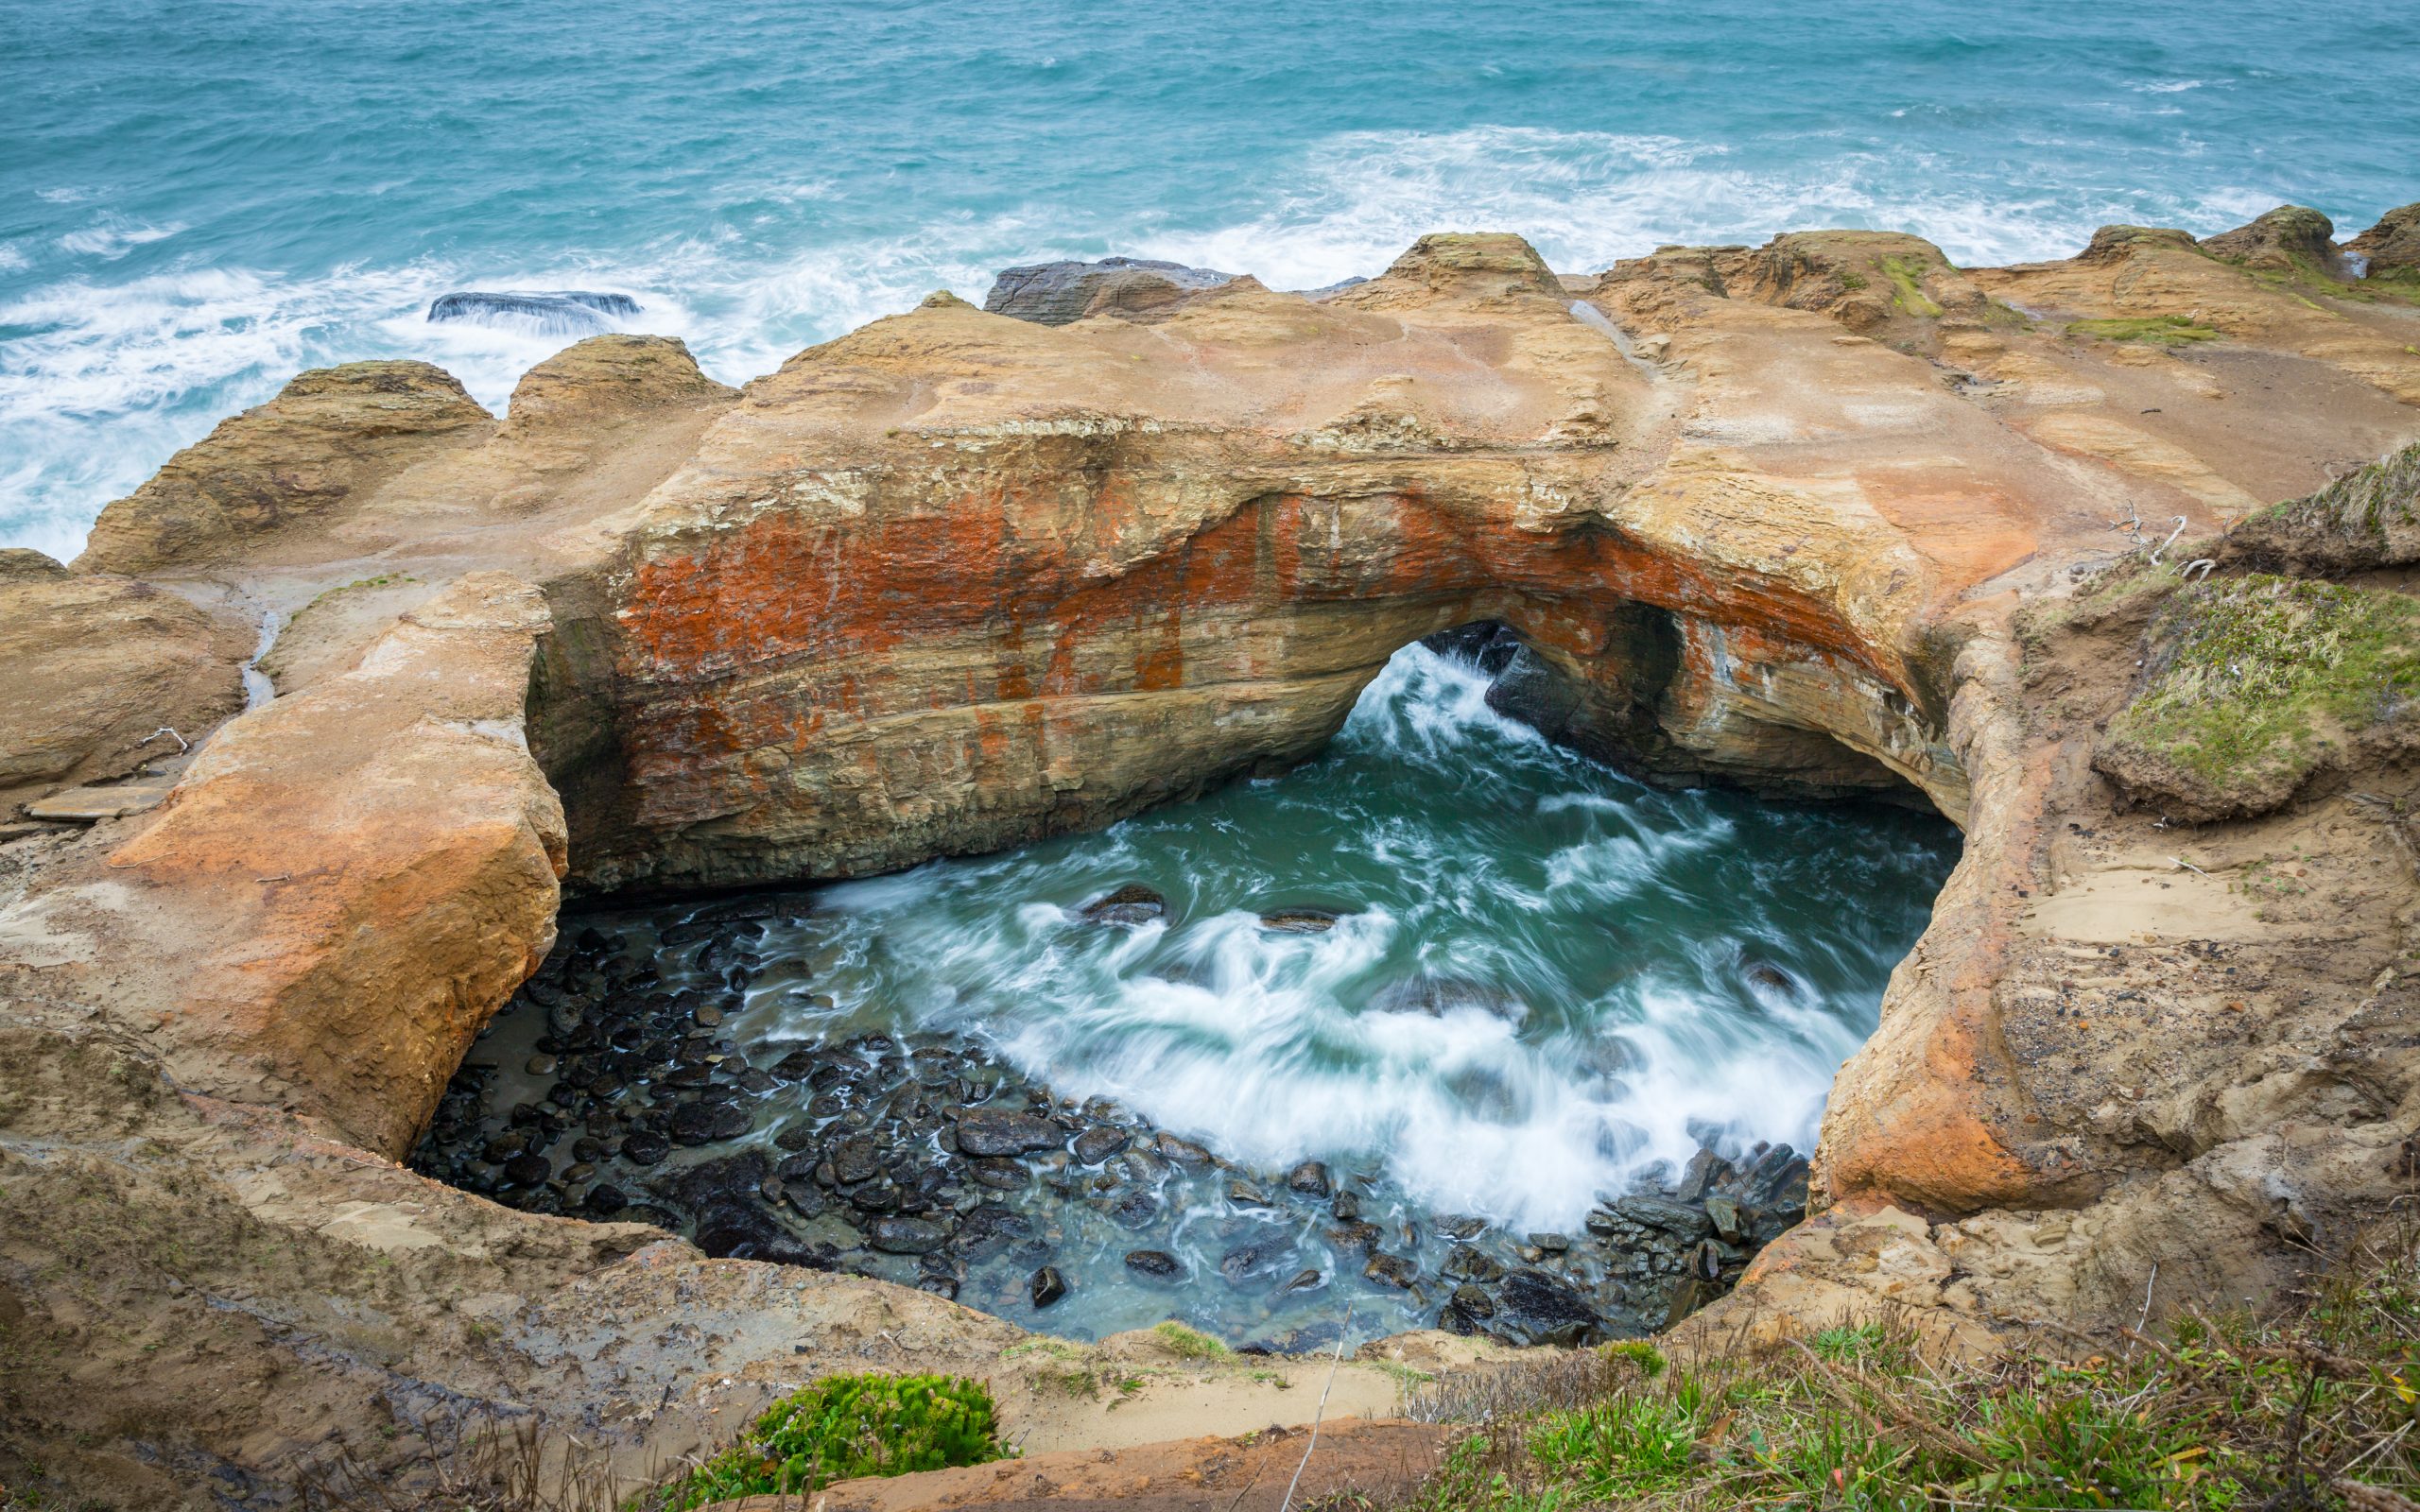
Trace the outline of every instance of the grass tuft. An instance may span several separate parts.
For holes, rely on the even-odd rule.
[[[1233,1351],[1222,1341],[1171,1319],[1157,1325],[1151,1331],[1165,1348],[1183,1358],[1196,1360],[1217,1360],[1230,1357]]]
[[[977,1383],[956,1377],[865,1374],[830,1377],[782,1400],[765,1413],[738,1443],[638,1504],[651,1512],[684,1512],[710,1503],[755,1495],[812,1492],[837,1481],[864,1476],[885,1476],[983,1463],[1006,1457],[997,1438],[994,1408],[987,1389]]]
[[[2420,1268],[2410,1228],[2328,1278],[2298,1311],[2267,1318],[2187,1314],[2165,1342],[2114,1330],[2105,1349],[2063,1333],[2057,1352],[2039,1341],[1982,1366],[1923,1360],[1912,1330],[1893,1319],[1847,1324],[1760,1356],[1712,1356],[1661,1372],[1615,1371],[1598,1355],[1586,1395],[1574,1400],[1570,1366],[1532,1373],[1544,1396],[1505,1396],[1478,1415],[1425,1487],[1384,1503],[1347,1495],[1327,1504],[1395,1512],[1553,1512],[1600,1506],[1697,1512],[1756,1508],[2218,1508],[2404,1509],[2420,1479]]]

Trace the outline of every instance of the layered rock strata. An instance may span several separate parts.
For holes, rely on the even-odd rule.
[[[1670,248],[1574,281],[1508,237],[1430,237],[1380,278],[1313,303],[1243,280],[1054,328],[984,314],[946,297],[807,352],[735,396],[660,339],[600,337],[542,366],[500,425],[431,369],[386,363],[317,373],[197,445],[101,519],[76,582],[130,574],[199,607],[252,601],[293,618],[268,662],[280,697],[221,727],[159,811],[0,847],[0,980],[11,1091],[0,1104],[0,1274],[11,1436],[110,1494],[164,1504],[216,1477],[284,1485],[337,1426],[368,1452],[480,1402],[652,1453],[806,1371],[863,1361],[976,1364],[1014,1333],[913,1293],[640,1245],[647,1231],[508,1213],[385,1163],[421,1123],[458,1045],[543,950],[555,886],[681,885],[860,873],[1090,824],[1317,749],[1387,655],[1409,639],[1480,620],[1509,624],[1564,692],[1567,738],[1673,780],[1719,777],[1785,793],[1916,790],[1966,827],[1967,851],[1826,1115],[1809,1221],[1768,1248],[1717,1322],[1819,1323],[1893,1299],[1973,1343],[2035,1317],[2130,1320],[2193,1297],[2262,1296],[2411,1186],[2419,1108],[2404,930],[2420,902],[2400,822],[2411,782],[2391,757],[2290,789],[2269,813],[2185,830],[2095,770],[2102,730],[2131,704],[2159,594],[2103,593],[2102,566],[2208,536],[2410,440],[2420,388],[2420,309],[2313,259],[2233,263],[2172,231],[2113,227],[2074,260],[1959,270],[1920,242],[1825,232],[1751,249]],[[130,660],[197,632],[164,621],[121,636]],[[180,696],[147,689],[125,706],[130,730]],[[2298,536],[2270,553],[2323,564],[2338,547]]]

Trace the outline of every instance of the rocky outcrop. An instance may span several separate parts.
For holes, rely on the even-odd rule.
[[[0,551],[0,663],[10,669],[9,714],[0,722],[0,803],[56,785],[122,777],[147,761],[182,751],[179,736],[195,739],[242,705],[238,666],[251,650],[245,628],[151,584],[112,575],[76,575],[35,551]]]
[[[2224,560],[2307,575],[2342,576],[2420,562],[2420,444],[2413,444],[2371,464],[2352,470],[2324,489],[2261,510],[2240,523],[2216,548]]]
[[[2342,249],[2362,259],[2368,278],[2420,279],[2420,202],[2388,211],[2376,224],[2345,243]]]
[[[181,452],[138,490],[104,509],[77,565],[85,570],[144,575],[216,561],[290,526],[325,522],[366,488],[440,447],[484,436],[493,421],[449,373],[424,363],[385,360],[303,372],[268,403],[220,423],[208,438]]]
[[[391,1157],[410,1147],[473,1036],[550,948],[565,852],[561,809],[521,740],[521,710],[532,644],[549,622],[536,591],[501,574],[474,575],[404,618],[344,677],[237,719],[207,744],[160,811],[79,866],[60,868],[0,918],[9,965],[43,975],[47,995],[78,995],[147,1033],[171,1070],[204,1064],[215,1074],[193,1079],[305,1114],[350,1142]],[[245,1067],[251,1085],[227,1086],[231,1066]]]
[[[982,307],[990,312],[1053,327],[1096,316],[1112,315],[1126,318],[1147,318],[1165,313],[1190,294],[1226,284],[1237,276],[1160,260],[1111,257],[1096,262],[1063,261],[1007,268],[998,273]]]
[[[2285,205],[2266,213],[2246,225],[2202,240],[2198,247],[2205,254],[2254,268],[2279,272],[2293,271],[2299,266],[2312,268],[2331,276],[2342,276],[2343,270],[2334,239],[2335,226],[2325,215],[2307,207]]]
[[[732,399],[670,343],[603,337],[534,371],[503,428],[415,364],[313,374],[187,453],[106,517],[85,562],[217,581],[291,614],[275,701],[221,728],[161,810],[0,848],[1,1314],[32,1369],[0,1372],[44,1456],[164,1505],[162,1486],[285,1477],[339,1425],[511,1402],[644,1457],[691,1447],[808,1369],[909,1363],[1007,1371],[1008,1326],[879,1284],[698,1255],[629,1228],[509,1213],[392,1167],[467,1035],[544,951],[557,884],[679,885],[863,872],[1086,825],[1318,749],[1384,658],[1411,638],[1482,621],[1507,625],[1564,734],[1657,774],[1805,794],[1922,792],[1965,826],[1966,852],[1829,1104],[1805,1224],[1776,1241],[1702,1327],[1805,1326],[1898,1302],[1971,1343],[2021,1317],[2133,1321],[2186,1297],[2262,1296],[2407,1189],[2419,1102],[2407,768],[2367,757],[2265,814],[2187,831],[2129,801],[2092,763],[2128,706],[2175,581],[2150,561],[2173,521],[2196,540],[2411,438],[2420,314],[2394,294],[2232,265],[2177,233],[2120,228],[2066,262],[1954,272],[1910,243],[1824,235],[1751,249],[1667,249],[1572,288],[1513,237],[1428,237],[1382,277],[1310,303],[1238,279],[1123,320],[1015,321],[943,298],[808,352]],[[2255,524],[2247,537],[2293,573],[2389,558],[2374,550]],[[210,1320],[216,1356],[145,1350]],[[2220,550],[2212,593],[2251,580]]]

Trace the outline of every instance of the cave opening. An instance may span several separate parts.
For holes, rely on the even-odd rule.
[[[1044,1332],[1091,1338],[1175,1316],[1237,1346],[1292,1351],[1357,1338],[1435,1325],[1532,1344],[1648,1332],[1723,1289],[1805,1203],[1806,1159],[1833,1071],[1871,1033],[1887,975],[1920,932],[1959,849],[1954,829],[1872,783],[1876,801],[1778,802],[1656,772],[1654,741],[1683,650],[1672,616],[1635,605],[1616,617],[1621,673],[1584,683],[1501,620],[1477,620],[1398,650],[1315,759],[1094,830],[856,881],[680,898],[600,898],[567,910],[554,955],[469,1052],[414,1159],[421,1170],[521,1208],[659,1224],[718,1254],[849,1270],[936,1291]]]

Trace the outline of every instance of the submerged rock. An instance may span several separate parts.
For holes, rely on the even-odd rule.
[[[1129,884],[1085,905],[1079,911],[1079,917],[1089,923],[1130,926],[1150,922],[1167,917],[1167,907],[1164,895],[1140,884]]]
[[[1272,910],[1258,915],[1261,927],[1278,933],[1305,935],[1324,933],[1334,928],[1341,916],[1337,912],[1319,908],[1297,907]]]
[[[1603,1332],[1603,1320],[1575,1288],[1543,1271],[1528,1268],[1512,1271],[1496,1288],[1493,1297],[1494,1312],[1484,1315],[1484,1330],[1508,1342],[1522,1345],[1552,1344],[1573,1348],[1592,1341]]]
[[[1069,1289],[1063,1276],[1054,1265],[1044,1265],[1036,1270],[1030,1279],[1028,1292],[1031,1303],[1036,1309],[1046,1308],[1068,1295]]]
[[[1166,1280],[1177,1278],[1183,1274],[1183,1264],[1177,1257],[1166,1251],[1151,1249],[1130,1251],[1124,1258],[1124,1263],[1128,1268],[1142,1276],[1156,1280]]]
[[[586,336],[612,331],[615,320],[635,318],[643,307],[629,295],[596,291],[463,291],[441,295],[431,303],[426,318],[432,323],[460,322],[512,328],[545,335]]]
[[[984,1108],[967,1109],[959,1116],[957,1135],[959,1150],[970,1157],[998,1157],[1022,1155],[1059,1147],[1065,1140],[1064,1132],[1048,1120],[1028,1113]]]

